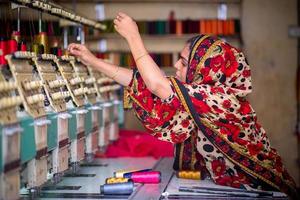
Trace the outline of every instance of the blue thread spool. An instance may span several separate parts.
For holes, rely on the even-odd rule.
[[[134,188],[133,182],[129,181],[131,182],[122,183],[106,184],[100,186],[100,193],[103,194],[107,195],[120,194],[124,195],[131,194],[133,191],[133,186]]]

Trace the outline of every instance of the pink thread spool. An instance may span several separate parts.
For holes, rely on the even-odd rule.
[[[161,173],[158,171],[149,171],[147,172],[138,172],[128,173],[124,174],[124,178],[129,178],[133,180],[133,182],[138,183],[160,183],[161,181]]]

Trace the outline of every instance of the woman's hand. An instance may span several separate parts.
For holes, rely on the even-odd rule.
[[[85,45],[78,44],[72,43],[68,46],[68,51],[73,55],[80,59],[81,62],[87,66],[92,66],[92,62],[93,64],[96,59],[97,61],[97,58],[89,51]]]
[[[119,12],[117,16],[114,20],[114,26],[117,32],[127,40],[133,39],[140,36],[137,24],[136,23],[133,19],[124,13],[120,12]]]

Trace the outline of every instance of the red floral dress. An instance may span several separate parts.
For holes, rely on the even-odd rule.
[[[251,85],[250,68],[243,54],[225,42],[211,36],[199,36],[191,52],[187,74],[187,83],[182,83],[174,78],[170,78],[170,84],[174,92],[169,98],[162,100],[149,91],[138,71],[134,72],[133,78],[126,91],[137,116],[151,134],[159,139],[171,142],[175,144],[183,144],[194,135],[194,141],[197,153],[201,155],[199,159],[208,171],[212,179],[218,184],[236,187],[247,186],[269,190],[280,190],[295,197],[295,183],[289,175],[283,165],[281,159],[276,150],[271,147],[265,131],[258,123],[256,114],[250,104],[245,98],[251,91]]]

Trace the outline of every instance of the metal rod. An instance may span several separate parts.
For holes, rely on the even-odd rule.
[[[39,32],[42,32],[42,13],[43,12],[39,11]]]
[[[64,27],[63,32],[63,48],[66,49],[67,49],[68,45],[68,27]]]
[[[17,18],[17,31],[20,32],[20,23],[21,13],[21,9],[19,6],[17,9],[18,20]]]
[[[77,33],[76,38],[76,40],[82,44],[85,44],[85,36],[84,31],[82,26],[78,26],[77,28],[77,32],[75,33]]]
[[[81,44],[85,44],[85,35],[84,30],[82,27],[80,30]]]
[[[76,34],[76,41],[79,42],[81,41],[81,27],[79,26],[74,28],[76,29],[76,33],[75,31]]]

